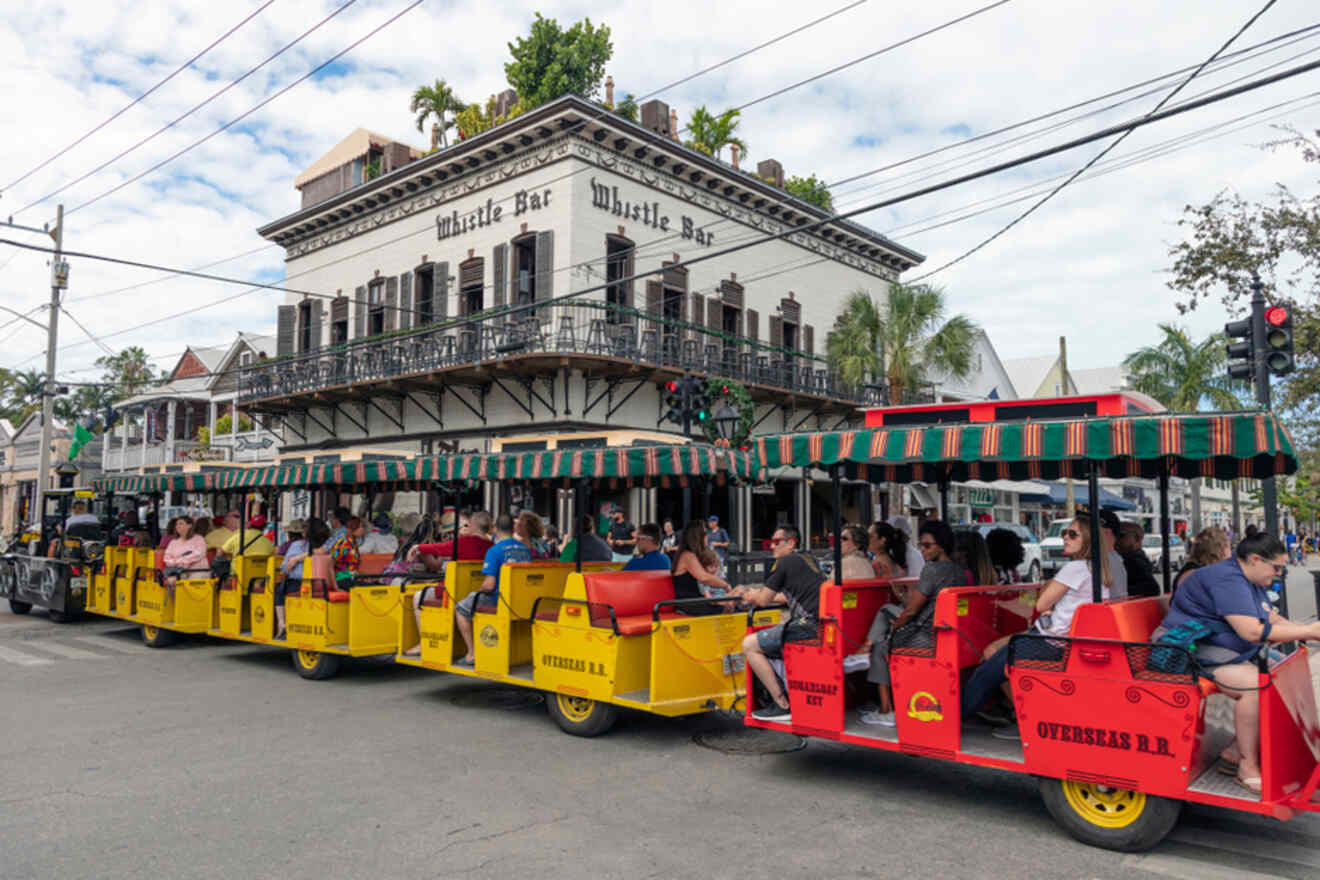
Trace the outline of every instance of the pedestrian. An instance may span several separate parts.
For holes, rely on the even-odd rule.
[[[731,543],[729,533],[720,526],[719,516],[711,515],[707,518],[707,545],[718,555],[722,571],[726,562],[728,549]]]

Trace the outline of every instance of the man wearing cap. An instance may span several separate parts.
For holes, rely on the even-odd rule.
[[[622,508],[616,507],[613,512],[613,522],[609,528],[608,542],[613,552],[613,562],[626,562],[634,556],[636,546],[634,536],[636,527],[632,522],[628,521]]]
[[[925,563],[924,557],[917,546],[917,535],[913,531],[911,524],[906,516],[896,515],[889,518],[888,524],[898,531],[903,533],[905,539],[905,557],[904,568],[907,577],[918,577]]]
[[[207,548],[220,551],[233,535],[237,534],[240,524],[240,513],[236,510],[231,510],[222,517],[216,517],[214,527],[205,535]]]
[[[252,517],[247,524],[246,534],[242,534],[238,531],[233,532],[220,549],[220,553],[224,556],[231,559],[239,555],[250,556],[268,556],[275,555],[275,548],[271,541],[263,534],[266,524],[266,518],[259,514]],[[240,537],[246,538],[240,551]]]
[[[1123,524],[1112,510],[1102,508],[1099,513],[1103,549],[1108,555],[1113,582],[1110,586],[1109,599],[1124,599],[1128,597],[1128,579],[1123,559],[1116,549],[1116,543]]]
[[[307,553],[304,538],[307,526],[304,520],[296,519],[289,522],[285,527],[286,539],[277,549],[276,555],[283,557],[290,555],[289,548],[296,543],[303,543],[302,553]]]
[[[728,532],[720,526],[719,518],[715,515],[710,515],[707,520],[707,545],[719,556],[721,572],[724,568],[727,554],[730,543],[730,537]]]
[[[390,516],[383,511],[376,514],[371,523],[371,531],[363,540],[359,550],[363,554],[395,554],[398,549],[398,541],[392,532],[392,522]]]

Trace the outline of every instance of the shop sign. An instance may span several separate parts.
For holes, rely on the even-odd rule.
[[[471,231],[498,223],[502,220],[505,213],[503,206],[488,198],[485,203],[472,210],[460,213],[456,209],[436,217],[437,239],[442,240],[465,234]],[[518,217],[548,207],[551,197],[552,190],[548,188],[539,191],[519,190],[513,195],[513,216]]]
[[[995,503],[995,493],[993,489],[983,488],[968,488],[968,495],[969,504],[974,507],[993,507]]]
[[[619,187],[596,183],[594,176],[590,181],[592,193],[592,206],[622,219],[640,223],[666,234],[671,228],[671,218],[666,214],[662,214],[659,203],[654,201],[637,201],[620,197]],[[695,241],[698,245],[707,246],[713,244],[715,234],[698,227],[694,219],[685,215],[680,215],[678,233],[680,239]]]

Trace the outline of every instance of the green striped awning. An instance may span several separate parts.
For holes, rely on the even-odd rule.
[[[709,477],[739,483],[756,479],[755,458],[751,452],[703,445],[673,445],[482,454],[461,454],[399,460],[385,460],[225,469],[200,473],[120,476],[95,481],[98,490],[124,494],[181,491],[199,492],[325,486],[376,487],[400,491],[438,485],[461,485],[487,481],[616,480],[622,485],[682,485],[689,477]]]
[[[1198,414],[1151,414],[1052,421],[993,422],[781,434],[755,438],[753,447],[760,466],[767,468],[844,466],[845,476],[881,482],[1087,477],[1090,461],[1098,464],[1103,477],[1156,476],[1162,472],[1183,477],[1257,478],[1294,472],[1298,465],[1290,436],[1272,412]]]

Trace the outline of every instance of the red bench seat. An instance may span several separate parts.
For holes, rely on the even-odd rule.
[[[675,599],[672,577],[667,571],[602,571],[582,574],[588,602],[593,605],[607,606],[613,609],[618,630],[622,636],[649,634],[654,626],[652,615],[657,602]],[[683,616],[667,608],[659,615],[662,620]]]

